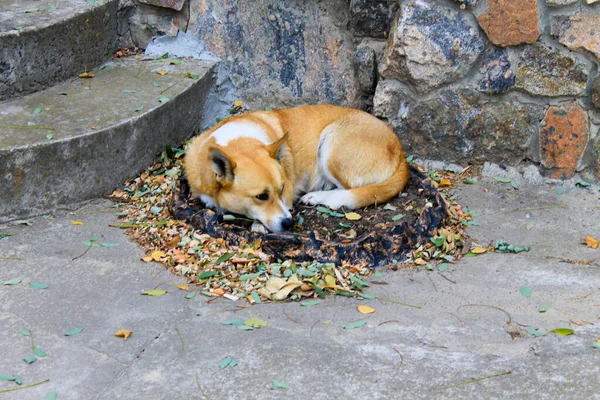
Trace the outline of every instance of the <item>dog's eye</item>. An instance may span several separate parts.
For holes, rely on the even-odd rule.
[[[262,193],[256,196],[256,199],[263,201],[267,201],[269,198],[269,194],[265,192],[266,193]]]

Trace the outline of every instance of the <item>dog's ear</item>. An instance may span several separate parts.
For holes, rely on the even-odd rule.
[[[221,185],[225,185],[233,183],[234,177],[234,171],[236,167],[235,162],[230,159],[222,150],[212,147],[209,152],[212,168],[215,174],[216,181]]]
[[[284,148],[284,143],[287,141],[288,137],[288,132],[286,132],[281,138],[274,142],[266,146],[267,149],[272,158],[277,159],[275,160],[281,161],[285,147]]]

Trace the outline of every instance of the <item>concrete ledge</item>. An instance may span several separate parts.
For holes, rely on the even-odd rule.
[[[152,162],[156,154],[168,144],[177,144],[199,130],[202,107],[214,80],[215,63],[195,60],[184,60],[178,65],[130,59],[106,64],[105,68],[92,72],[97,75],[92,79],[79,79],[18,99],[0,102],[0,188],[0,222],[20,217],[47,212],[70,203],[107,195],[125,180],[133,177]],[[168,96],[169,100],[163,103],[158,100],[162,96]],[[157,74],[158,69],[168,71],[164,76]],[[193,74],[195,79],[186,77],[187,73]]]
[[[32,0],[7,0],[0,3],[0,100],[35,92],[76,75],[84,71],[93,69],[112,56],[117,48],[117,18],[118,0],[110,0],[98,1],[96,5],[91,5],[82,0],[63,0],[55,2],[56,8],[51,8],[48,3]]]

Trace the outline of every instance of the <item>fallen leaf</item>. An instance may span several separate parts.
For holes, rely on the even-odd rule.
[[[392,218],[392,221],[396,221],[400,220],[403,216],[403,214],[396,214],[398,215],[394,215]]]
[[[375,309],[369,306],[364,305],[360,305],[357,307],[359,312],[363,314],[370,314],[375,313]]]
[[[446,178],[444,178],[439,182],[439,186],[444,187],[448,187],[452,186],[452,184],[450,180]]]
[[[14,381],[16,380],[16,376],[3,374],[0,374],[0,380],[10,381]]]
[[[215,265],[218,265],[226,261],[227,261],[235,255],[235,253],[226,253],[220,257],[215,261]]]
[[[235,100],[233,103],[234,107],[241,107],[243,106],[243,102],[240,100]]]
[[[161,258],[166,257],[166,253],[165,253],[162,251],[155,251],[150,254],[150,256],[151,260],[155,261],[159,261]]]
[[[594,342],[593,344],[592,342],[592,347],[599,349],[600,349],[600,343],[596,342]]]
[[[318,300],[314,300],[312,301],[305,301],[300,303],[300,306],[307,307],[311,307],[316,305],[320,303]]]
[[[23,359],[27,364],[31,364],[38,360],[37,359],[34,355],[27,355],[29,356],[25,356]]]
[[[79,78],[89,79],[94,78],[95,75],[87,72],[83,72],[85,73],[78,74]]]
[[[57,400],[57,395],[56,391],[53,391],[47,395],[46,396],[44,399],[45,400]]]
[[[28,330],[23,328],[19,328],[18,331],[21,335],[27,336],[31,336],[31,331]]]
[[[30,284],[33,288],[38,289],[47,289],[48,287],[48,285],[44,283],[34,282],[30,282]]]
[[[253,327],[254,328],[266,327],[267,326],[267,322],[263,320],[254,317],[244,321],[244,325]]]
[[[483,254],[487,252],[488,250],[488,248],[478,247],[474,247],[470,252],[474,254]]]
[[[15,285],[21,282],[21,279],[19,278],[14,278],[3,282],[3,285]]]
[[[365,325],[368,322],[365,320],[360,320],[362,321],[357,321],[349,323],[344,327],[344,329],[349,330],[356,329],[361,327]]]
[[[34,347],[33,350],[34,355],[38,356],[39,357],[46,357],[47,354],[41,349],[37,347]]]
[[[527,327],[526,330],[528,333],[534,336],[539,337],[545,336],[545,334],[536,329],[531,327]]]
[[[527,222],[526,228],[528,231],[532,229],[535,223],[532,221],[528,223]]]
[[[550,307],[550,303],[548,302],[544,302],[546,303],[542,303],[538,308],[538,312],[543,313],[547,311],[548,311],[549,307]]]
[[[82,332],[84,328],[77,328],[75,329],[74,329],[65,333],[64,332],[64,336],[73,336],[78,334]]]
[[[34,114],[38,114],[42,112],[42,108],[36,108],[33,112]]]
[[[229,366],[231,367],[235,367],[237,364],[237,363],[234,359],[230,357],[225,357],[219,364],[219,368],[222,369],[223,369]]]
[[[236,319],[232,320],[227,320],[220,323],[223,325],[242,325],[244,324],[244,320],[239,319]]]
[[[47,140],[52,140],[54,136],[52,135],[54,134],[47,133],[49,134],[45,134],[47,135],[45,136]]]
[[[285,383],[277,381],[273,381],[273,386],[276,388],[288,389],[289,387],[289,385]]]
[[[348,212],[350,213],[345,213],[345,217],[347,220],[356,221],[360,220],[362,217],[362,216],[355,212]]]
[[[167,73],[169,72],[162,70],[160,70],[155,72],[158,72],[156,73],[162,76],[169,74]]]
[[[155,296],[161,296],[167,293],[167,291],[165,290],[151,290],[149,291],[145,291],[141,293],[142,295]]]
[[[177,284],[176,287],[180,289],[180,290],[189,291],[189,284]]]
[[[443,272],[447,270],[449,266],[449,264],[447,263],[442,263],[438,265],[438,268],[439,272]]]
[[[528,298],[531,297],[532,293],[531,289],[525,286],[524,286],[520,288],[520,292],[523,296]]]
[[[72,225],[84,225],[84,223],[80,221],[72,221]]]
[[[550,331],[553,332],[560,336],[565,336],[570,335],[574,333],[574,330],[569,328],[557,328]]]
[[[123,340],[126,340],[131,336],[132,332],[133,331],[129,330],[119,329],[114,335],[117,337],[121,337],[125,339]]]
[[[589,235],[587,235],[585,239],[585,244],[589,247],[593,249],[597,249],[598,248],[600,244],[598,240]]]

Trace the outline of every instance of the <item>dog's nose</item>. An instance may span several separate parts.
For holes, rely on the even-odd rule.
[[[283,229],[285,230],[289,230],[293,225],[293,219],[291,218],[284,218],[281,223]]]

